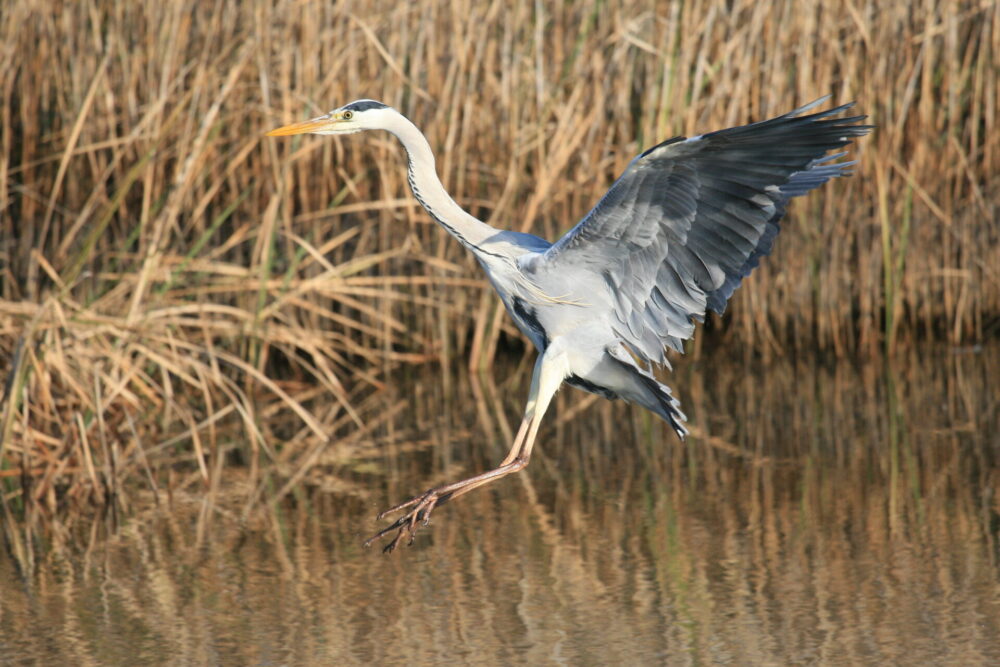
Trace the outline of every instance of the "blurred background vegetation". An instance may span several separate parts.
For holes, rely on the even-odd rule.
[[[833,104],[853,100],[878,128],[851,148],[857,172],[793,204],[774,254],[736,294],[725,319],[710,321],[689,350],[697,357],[708,333],[716,344],[764,358],[814,350],[850,358],[886,355],[926,339],[968,346],[996,337],[1000,326],[1000,132],[1000,6],[991,1],[891,2],[840,0],[774,3],[710,0],[686,2],[336,2],[39,2],[12,0],[0,9],[0,371],[5,379],[0,414],[0,498],[15,505],[129,504],[124,479],[145,479],[153,489],[178,465],[213,490],[227,461],[247,464],[258,494],[269,485],[286,492],[333,450],[346,457],[385,418],[378,392],[416,363],[491,365],[498,350],[524,345],[475,265],[409,196],[401,150],[388,135],[265,141],[261,132],[364,97],[380,99],[412,118],[431,139],[442,180],[461,205],[492,224],[556,238],[587,212],[636,152],[662,139],[758,120],[831,93]]]

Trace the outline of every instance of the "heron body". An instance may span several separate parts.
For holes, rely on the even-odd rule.
[[[619,398],[647,408],[667,421],[682,439],[687,433],[678,400],[650,372],[652,365],[668,365],[665,349],[679,350],[709,309],[722,315],[729,297],[771,249],[788,201],[842,175],[854,162],[836,162],[846,153],[827,154],[869,131],[861,116],[836,118],[851,104],[809,114],[823,99],[769,120],[687,138],[675,137],[645,151],[634,159],[597,205],[571,230],[554,244],[530,234],[495,229],[466,212],[450,197],[437,176],[434,157],[426,138],[406,117],[378,101],[359,100],[314,119],[276,129],[268,135],[344,134],[373,129],[388,130],[398,138],[408,154],[408,181],[414,195],[432,217],[476,257],[514,322],[539,351],[522,424],[507,457],[494,470],[428,491],[379,515],[411,509],[367,542],[397,531],[384,550],[391,551],[405,535],[411,539],[437,506],[486,483],[522,469],[528,463],[542,416],[562,383],[611,399]]]

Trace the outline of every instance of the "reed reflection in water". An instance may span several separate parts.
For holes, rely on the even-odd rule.
[[[387,416],[373,441],[346,460],[329,453],[331,463],[284,501],[239,520],[249,490],[238,470],[210,509],[200,495],[174,497],[170,508],[140,512],[112,534],[105,519],[47,526],[45,548],[24,578],[8,554],[0,555],[0,664],[91,664],[610,664],[738,663],[773,664],[997,664],[1000,660],[1000,519],[998,445],[1000,349],[974,353],[920,350],[886,366],[787,362],[762,365],[681,362],[671,378],[699,435],[681,444],[650,414],[567,390],[560,393],[528,472],[440,508],[414,545],[388,557],[361,548],[378,507],[441,481],[484,469],[504,454],[520,415],[530,365],[526,360],[497,370],[498,383],[428,367],[379,399]]]

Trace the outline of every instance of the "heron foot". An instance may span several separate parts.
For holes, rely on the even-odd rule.
[[[422,494],[379,513],[376,518],[380,520],[393,513],[412,507],[412,509],[388,526],[381,530],[364,542],[366,548],[371,546],[375,541],[396,530],[396,535],[382,548],[383,553],[391,553],[405,536],[408,545],[412,544],[415,536],[420,527],[428,525],[432,511],[440,504],[446,503],[453,493],[445,491],[443,486],[429,490]]]
[[[403,538],[407,537],[407,543],[411,545],[419,528],[428,524],[432,513],[435,508],[445,503],[487,483],[524,468],[529,460],[527,455],[519,455],[513,460],[487,472],[453,483],[433,488],[420,495],[397,505],[382,512],[377,516],[379,520],[391,514],[410,508],[408,512],[364,542],[364,546],[368,547],[379,539],[396,530],[396,534],[383,549],[383,553],[390,553],[395,549]]]

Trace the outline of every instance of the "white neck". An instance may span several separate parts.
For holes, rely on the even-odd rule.
[[[461,208],[446,191],[436,172],[435,159],[427,139],[413,123],[400,114],[395,114],[391,126],[386,128],[398,138],[408,153],[408,180],[414,195],[435,220],[465,246],[478,255],[481,248],[486,241],[497,234],[498,230],[479,220]]]

